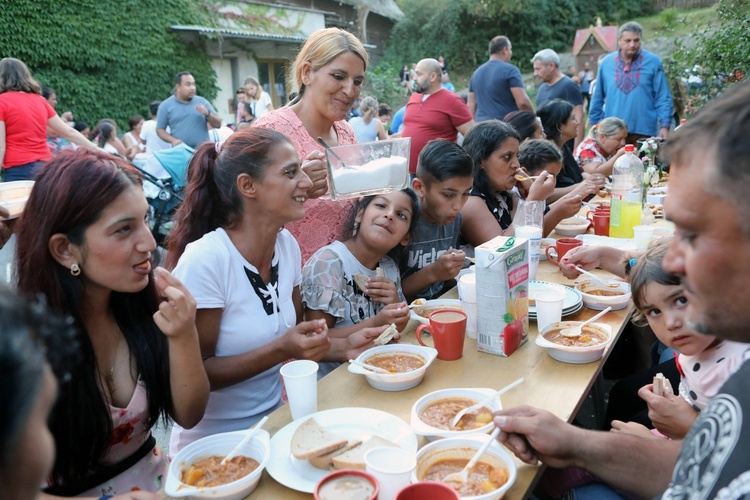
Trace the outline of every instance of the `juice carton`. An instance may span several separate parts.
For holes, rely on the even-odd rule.
[[[511,354],[528,339],[529,326],[528,315],[529,244],[527,238],[520,238],[499,236],[475,248],[476,266],[476,287],[478,312],[477,329],[477,349],[482,352],[506,356]]]

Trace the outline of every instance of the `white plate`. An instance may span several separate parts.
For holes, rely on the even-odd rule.
[[[627,238],[619,238],[604,236],[589,234],[583,234],[575,237],[583,242],[583,246],[608,246],[627,251],[636,250],[635,240]]]
[[[581,310],[584,306],[583,301],[576,306],[572,308],[567,310],[563,310],[561,314],[562,317],[568,316],[577,312]],[[529,313],[529,318],[530,322],[531,320],[536,321],[537,318],[535,313],[533,314]]]
[[[319,424],[332,432],[348,438],[356,438],[364,441],[373,435],[377,435],[397,444],[407,451],[416,453],[418,447],[417,436],[408,424],[394,415],[378,410],[366,408],[339,408],[318,412],[307,417],[315,418]],[[306,493],[313,493],[316,483],[330,472],[313,467],[308,461],[295,459],[290,451],[292,437],[295,431],[307,418],[301,418],[285,426],[271,438],[271,457],[266,468],[269,474],[279,483],[289,488]]]
[[[563,303],[563,315],[570,314],[575,311],[571,310],[582,304],[583,297],[579,291],[573,288],[555,283],[542,281],[529,281],[529,294],[531,298],[537,293],[541,291],[559,291],[564,293],[565,297]],[[529,306],[529,315],[536,317],[536,307],[530,303]]]
[[[585,233],[590,226],[590,222],[586,217],[575,216],[564,220],[556,226],[554,230],[558,235],[571,237]],[[573,222],[570,224],[563,224],[563,222]]]
[[[460,300],[454,299],[435,299],[426,301],[426,303],[418,307],[433,307],[446,306],[451,308],[462,309],[461,307]],[[415,312],[415,309],[410,309],[410,318],[418,321],[427,325],[429,322],[428,318],[423,317],[419,315]]]

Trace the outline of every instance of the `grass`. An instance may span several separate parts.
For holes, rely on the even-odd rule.
[[[718,27],[719,21],[717,10],[718,3],[712,7],[706,8],[686,10],[678,10],[673,8],[667,9],[658,14],[634,19],[642,25],[644,29],[644,40],[652,40],[658,37],[680,37],[689,35],[694,32],[697,25],[708,23]]]

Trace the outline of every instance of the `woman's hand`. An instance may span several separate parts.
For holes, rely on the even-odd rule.
[[[319,151],[313,151],[304,160],[301,167],[304,173],[309,177],[312,182],[312,186],[308,189],[307,196],[311,199],[318,198],[328,192],[327,171],[327,166],[325,160],[325,154]]]
[[[386,329],[386,326],[379,326],[381,327],[364,328],[350,335],[345,339],[340,340],[344,343],[345,361],[349,359],[354,359],[366,350],[374,346],[373,341],[379,337]],[[393,340],[400,340],[400,335],[398,332],[393,338]]]
[[[556,181],[555,176],[544,171],[539,176],[531,185],[528,192],[527,201],[542,201],[547,199],[554,191]]]
[[[664,396],[657,395],[653,393],[653,384],[649,384],[644,386],[638,391],[638,395],[647,403],[649,409],[648,416],[656,429],[663,434],[673,439],[683,439],[699,415],[681,396],[672,394]]]
[[[280,340],[282,349],[288,358],[305,359],[317,361],[323,358],[328,352],[330,348],[331,342],[327,334],[328,330],[325,320],[321,319],[302,322],[289,329]]]
[[[379,326],[384,325],[388,326],[393,323],[395,324],[400,331],[404,329],[410,318],[410,313],[406,303],[404,301],[399,303],[395,303],[389,304],[378,313],[375,317],[375,323]]]
[[[577,184],[573,190],[567,194],[572,195],[579,195],[583,199],[590,195],[598,193],[604,186],[605,181],[603,176],[598,176],[602,179],[600,182],[596,181],[593,175],[588,178]],[[599,184],[602,184],[600,189]]]
[[[153,318],[159,329],[169,338],[179,338],[189,335],[197,337],[197,332],[195,323],[196,303],[194,298],[183,284],[166,269],[158,267],[154,275],[156,286],[162,296],[166,299],[160,303],[158,311],[154,313]]]
[[[384,276],[373,276],[368,279],[365,293],[375,302],[386,304],[392,304],[400,301],[398,290],[395,282]]]

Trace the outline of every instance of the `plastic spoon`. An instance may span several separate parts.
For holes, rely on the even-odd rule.
[[[608,312],[612,310],[612,307],[607,307],[598,314],[579,325],[571,328],[566,328],[561,331],[561,335],[568,337],[579,337],[582,333],[582,327],[598,319]]]
[[[491,402],[496,398],[525,381],[521,378],[504,387],[485,399],[476,404],[459,411],[454,418],[452,425],[454,427],[466,413],[472,413],[480,409]]]
[[[514,178],[519,181],[534,180],[541,176],[529,176],[525,174],[520,173],[516,173],[515,175],[514,173]]]
[[[248,444],[267,421],[269,416],[265,416],[250,430],[246,437],[241,440],[232,450],[221,462],[221,465],[225,465],[226,463],[237,455],[244,446]]]
[[[442,479],[441,482],[457,482],[466,483],[468,479],[468,472],[478,461],[497,437],[500,431],[500,427],[496,427],[490,435],[490,439],[482,445],[477,452],[460,472],[450,474]]]
[[[604,286],[615,288],[613,287],[618,287],[621,285],[618,283],[610,283],[606,282],[601,278],[588,271],[584,270],[581,266],[575,265],[574,268],[578,271],[594,279],[599,282]]]
[[[353,364],[361,367],[365,369],[376,373],[385,374],[390,374],[390,372],[384,369],[365,363],[352,359],[348,361]]]

